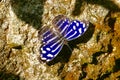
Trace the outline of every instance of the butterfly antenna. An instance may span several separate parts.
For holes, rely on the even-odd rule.
[[[69,48],[72,53],[72,48],[70,47],[68,43],[64,44]]]

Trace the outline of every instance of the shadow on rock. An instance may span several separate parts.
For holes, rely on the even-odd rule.
[[[42,25],[42,21],[41,23],[42,17],[42,16],[44,9],[44,4],[46,0],[11,0],[11,5],[13,10],[19,19],[21,19],[21,20],[26,22],[26,23],[31,25],[36,29],[40,28]]]
[[[14,75],[14,74],[1,71],[0,74],[0,80],[22,80],[20,79],[25,80],[17,75]]]
[[[82,12],[82,8],[81,10],[83,3],[93,4],[96,4],[104,7],[112,12],[119,12],[120,10],[120,9],[113,1],[107,0],[76,0],[74,10],[72,11],[72,15],[76,16],[80,14]]]

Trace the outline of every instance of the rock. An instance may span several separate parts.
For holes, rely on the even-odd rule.
[[[20,1],[22,0],[1,0],[0,3],[0,80],[14,80],[12,79],[19,80],[17,79],[34,80],[85,80],[92,79],[105,80],[103,79],[115,80],[120,78],[120,67],[119,69],[120,61],[120,2],[116,0],[112,1],[101,1],[85,0],[79,1],[81,0],[34,0],[30,1],[26,0]],[[41,26],[53,27],[51,23],[53,22],[51,22],[55,16],[60,15],[60,14],[64,15],[71,19],[71,20],[76,19],[80,20],[81,21],[86,21],[90,23],[87,32],[79,38],[73,41],[68,42],[70,47],[71,47],[72,51],[70,51],[68,47],[64,46],[62,50],[58,56],[52,61],[48,63],[44,63],[39,61],[40,55],[39,49],[42,44],[41,43],[40,39],[38,37],[39,33],[38,35],[39,28],[43,27]]]

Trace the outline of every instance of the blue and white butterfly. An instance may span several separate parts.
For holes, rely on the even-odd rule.
[[[88,27],[86,24],[87,23],[81,22],[78,20],[73,20],[71,21],[66,17],[62,15],[59,15],[55,17],[52,22],[53,26],[54,27],[50,28],[44,26],[44,29],[43,27],[39,34],[42,41],[42,46],[40,48],[40,54],[41,60],[48,62],[54,59],[58,54],[61,50],[64,44],[68,45],[67,44],[67,42],[75,39],[79,37],[86,32],[86,31]]]

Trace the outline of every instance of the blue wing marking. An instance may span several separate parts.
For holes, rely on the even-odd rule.
[[[65,37],[68,41],[73,40],[81,36],[87,29],[88,27],[85,25],[86,24],[77,20],[73,20],[73,22],[72,20],[69,26],[65,35]]]
[[[57,55],[61,50],[63,46],[63,41],[62,43],[59,39],[57,42],[54,42],[46,44],[40,47],[42,48],[40,48],[41,54],[41,59],[44,61],[48,62],[55,58]]]
[[[55,36],[57,35],[51,30],[53,29],[47,29],[47,26],[46,29],[43,30],[44,33],[40,35],[43,37],[41,37],[42,39],[42,43],[45,44],[52,42],[54,42],[58,40],[59,38],[59,36]]]
[[[47,26],[46,28],[45,26],[46,29],[43,29],[42,33],[43,32],[45,33],[41,34],[42,36],[42,41],[43,45],[40,47],[40,51],[41,59],[44,61],[48,62],[55,58],[62,48],[63,46],[63,42],[61,38],[60,39],[59,35],[55,34],[55,31],[54,33],[52,29],[47,29]]]
[[[67,30],[70,23],[69,19],[62,15],[59,15],[55,17],[52,22],[53,22],[54,27],[52,28],[54,28],[59,32],[61,36],[64,36]]]
[[[75,20],[71,21],[66,17],[62,15],[59,15],[55,17],[52,22],[53,26],[53,28],[44,27],[42,31],[41,29],[40,35],[42,40],[42,46],[40,48],[40,55],[42,56],[40,56],[42,60],[48,62],[54,59],[58,54],[61,50],[64,44],[68,41],[74,40],[75,39],[79,37],[85,33],[88,27],[86,24],[86,23],[78,21],[79,20]]]

